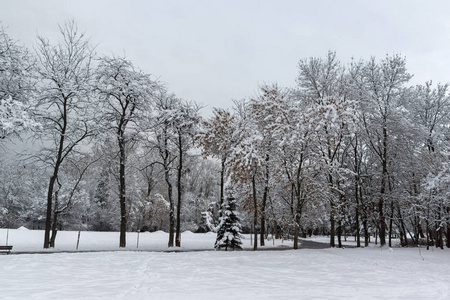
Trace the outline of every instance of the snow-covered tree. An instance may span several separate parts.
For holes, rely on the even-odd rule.
[[[215,249],[219,250],[225,248],[226,252],[229,248],[233,250],[243,249],[241,247],[242,242],[241,239],[241,224],[238,215],[236,211],[236,200],[233,195],[233,191],[229,190],[226,198],[222,206],[222,216],[221,216],[217,231],[217,236],[215,244]]]
[[[26,105],[21,102],[15,100],[10,96],[6,97],[8,98],[0,99],[0,139],[5,139],[14,135],[18,136],[19,133],[23,130],[38,128],[40,124],[32,118]]]
[[[397,109],[401,103],[406,91],[405,85],[411,77],[406,68],[406,59],[398,55],[391,55],[380,61],[372,58],[367,62],[357,62],[352,64],[350,72],[352,75],[351,83],[355,89],[352,91],[354,100],[357,100],[360,107],[360,121],[364,129],[364,138],[368,147],[372,152],[374,157],[378,159],[378,171],[379,185],[378,200],[376,204],[378,217],[377,224],[379,231],[380,242],[383,247],[386,243],[386,205],[390,191],[389,188],[389,174],[392,170],[390,164],[393,160],[394,150],[394,142],[397,136],[401,136],[402,133],[398,131],[399,110]]]
[[[95,134],[96,128],[94,118],[96,111],[94,106],[96,102],[92,100],[92,74],[91,65],[94,54],[93,50],[84,34],[79,32],[75,22],[69,22],[60,27],[62,41],[53,46],[45,37],[38,37],[38,44],[37,48],[39,83],[38,87],[39,93],[35,112],[42,127],[36,132],[35,137],[44,142],[39,154],[35,157],[46,165],[51,172],[47,195],[47,210],[44,243],[44,248],[53,247],[50,243],[50,232],[52,225],[52,216],[55,188],[62,165],[72,159],[72,154],[81,149],[80,145]]]
[[[213,108],[213,116],[202,122],[201,127],[196,138],[197,142],[202,150],[202,154],[205,159],[209,156],[220,159],[221,163],[220,180],[220,189],[219,204],[223,204],[225,182],[226,166],[227,161],[234,143],[234,135],[235,129],[234,125],[235,117],[228,110],[217,108]]]
[[[326,59],[316,58],[299,61],[299,75],[297,79],[299,86],[298,95],[305,109],[308,122],[307,132],[309,136],[309,145],[317,155],[315,163],[320,175],[324,181],[323,190],[323,198],[328,200],[330,207],[330,245],[334,248],[335,228],[335,222],[338,221],[338,239],[340,243],[340,221],[342,217],[342,209],[344,193],[341,187],[346,170],[343,164],[346,146],[345,141],[352,133],[356,121],[355,116],[354,103],[347,98],[346,79],[345,70],[337,58],[335,52],[329,52]]]
[[[404,170],[408,172],[408,180],[415,183],[413,191],[410,195],[409,200],[404,206],[416,221],[412,225],[416,228],[423,227],[427,237],[427,248],[432,244],[443,248],[444,230],[448,229],[446,235],[450,236],[447,213],[449,205],[447,200],[448,168],[448,159],[449,139],[448,124],[450,116],[450,98],[448,94],[448,84],[438,84],[434,86],[430,80],[423,85],[417,85],[410,89],[404,106],[410,121],[409,126],[414,128],[415,137],[414,154],[408,158],[409,164]],[[417,243],[419,234],[415,229],[416,243]]]
[[[15,228],[22,226],[31,228],[42,229],[45,219],[45,192],[46,184],[41,179],[42,171],[36,166],[32,164],[26,164],[22,162],[17,162],[5,160],[0,160],[0,227]]]
[[[127,201],[126,176],[127,146],[129,148],[132,142],[135,141],[142,129],[141,125],[146,123],[149,118],[152,104],[152,98],[155,91],[159,86],[149,75],[135,69],[132,63],[123,58],[113,58],[105,57],[100,60],[99,66],[96,71],[96,89],[100,99],[103,125],[106,133],[117,141],[118,150],[118,160],[119,170],[118,174],[119,188],[119,198],[121,215],[120,218],[120,247],[126,247],[127,214],[126,205]]]
[[[175,245],[180,248],[181,244],[181,214],[183,191],[183,169],[189,149],[193,148],[194,141],[200,121],[199,110],[199,106],[192,102],[184,101],[180,101],[179,105],[176,108],[172,115],[172,121],[175,138],[175,145],[177,149],[178,162],[177,171],[177,213],[176,217],[177,221],[176,228]]]
[[[35,60],[25,47],[20,46],[8,36],[4,28],[0,26],[0,140],[8,138],[12,136],[16,136],[23,130],[35,128],[38,124],[32,116],[30,112],[31,104],[34,103],[35,79]]]
[[[274,84],[268,85],[267,84],[260,87],[261,92],[258,96],[250,99],[249,104],[250,115],[256,129],[255,133],[259,138],[255,144],[257,151],[261,157],[263,162],[261,166],[261,173],[263,186],[263,190],[260,207],[261,212],[260,223],[260,245],[265,246],[264,242],[266,226],[267,212],[266,212],[270,198],[271,180],[275,173],[280,172],[278,156],[278,141],[281,137],[283,133],[282,129],[287,122],[286,118],[288,109],[286,99],[286,91]]]
[[[173,143],[175,138],[173,130],[172,114],[176,109],[179,103],[179,99],[174,96],[176,95],[163,91],[159,91],[155,97],[154,114],[153,112],[154,119],[150,126],[148,142],[149,148],[157,153],[158,158],[156,161],[162,168],[166,189],[164,193],[169,204],[169,236],[168,247],[174,247],[175,231],[175,204],[173,194],[173,187],[172,172],[175,168],[174,165],[174,161],[176,158],[176,150]]]

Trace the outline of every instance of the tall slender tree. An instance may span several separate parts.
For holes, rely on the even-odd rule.
[[[373,57],[367,62],[356,63],[350,67],[359,69],[363,73],[359,77],[352,77],[358,81],[354,83],[358,88],[355,95],[358,95],[361,107],[361,121],[365,130],[365,139],[372,152],[379,160],[379,164],[380,168],[379,173],[380,182],[379,189],[379,195],[377,205],[379,235],[381,247],[386,244],[386,224],[385,207],[389,191],[388,182],[389,172],[389,162],[391,162],[393,133],[396,115],[395,112],[406,92],[405,85],[412,76],[406,71],[406,62],[404,58],[399,55],[391,55],[378,62]]]
[[[38,59],[38,70],[40,82],[39,87],[39,95],[36,113],[42,126],[36,136],[40,139],[48,141],[42,149],[37,158],[45,163],[51,172],[47,194],[47,209],[44,242],[44,248],[54,247],[54,241],[50,244],[50,233],[52,225],[52,210],[55,193],[54,187],[58,180],[60,168],[64,162],[71,159],[72,154],[76,152],[82,143],[95,134],[95,128],[93,119],[96,111],[91,100],[92,90],[92,71],[91,66],[94,55],[93,49],[84,34],[79,32],[76,24],[72,21],[59,28],[63,39],[60,43],[53,45],[43,37],[38,37],[37,55]]]
[[[159,159],[157,162],[162,166],[164,175],[164,180],[166,184],[167,190],[166,194],[169,205],[169,234],[168,247],[174,247],[175,231],[175,205],[173,193],[173,182],[172,175],[174,168],[175,170],[174,162],[176,158],[176,149],[174,149],[174,136],[172,115],[178,106],[180,100],[173,94],[168,93],[165,91],[160,91],[155,98],[154,123],[153,121],[151,128],[151,135],[149,139],[151,149],[157,152]]]
[[[183,168],[188,152],[194,145],[194,138],[196,135],[197,127],[200,122],[199,107],[192,102],[180,101],[179,105],[172,115],[173,121],[173,128],[175,132],[175,143],[177,150],[178,159],[177,174],[177,206],[175,246],[181,247],[181,215],[183,191]]]
[[[96,89],[100,99],[103,123],[105,131],[114,136],[117,142],[118,150],[118,169],[120,213],[120,247],[126,247],[127,213],[127,199],[126,172],[127,150],[130,146],[132,141],[137,139],[141,130],[141,124],[145,123],[150,116],[152,101],[152,97],[155,91],[159,87],[157,83],[151,79],[149,75],[135,69],[132,63],[123,58],[113,58],[105,57],[100,59],[99,65],[96,71]]]
[[[199,144],[202,150],[202,154],[205,159],[209,156],[220,159],[221,166],[220,175],[220,187],[219,204],[222,205],[224,198],[224,192],[226,168],[226,163],[235,142],[234,139],[234,133],[235,129],[234,125],[235,119],[234,115],[227,110],[218,108],[213,108],[213,116],[207,120],[203,121],[200,129],[196,138],[197,143]]]

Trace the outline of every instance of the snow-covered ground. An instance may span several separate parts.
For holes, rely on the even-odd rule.
[[[450,299],[450,250],[435,249],[428,251],[415,248],[385,248],[369,247],[362,249],[350,248],[340,249],[269,251],[254,252],[250,251],[229,252],[219,251],[183,252],[179,253],[122,251],[75,253],[0,255],[0,299],[7,299],[200,299],[429,299]],[[22,249],[34,249],[34,243],[42,244],[40,231],[11,231],[9,243]],[[199,249],[214,241],[214,235],[185,233],[183,237],[184,249]],[[102,243],[110,243],[110,233],[93,233],[81,232],[80,249],[83,241],[101,249],[115,245],[102,247]],[[76,246],[76,234],[67,233],[67,245],[64,232],[59,232],[61,248]],[[148,233],[155,244],[160,234],[161,249],[165,248],[167,234],[161,233]],[[146,233],[141,233],[139,249],[146,243],[145,239]],[[4,230],[0,230],[0,244],[4,244]],[[30,240],[19,240],[20,235]]]
[[[127,232],[127,247],[124,249],[119,248],[119,232],[91,232],[81,231],[80,236],[78,251],[105,251],[128,250],[151,251],[160,251],[175,250],[180,251],[203,250],[213,250],[216,237],[216,234],[211,232],[202,234],[197,234],[187,231],[182,233],[181,242],[182,247],[178,248],[168,248],[168,234],[162,231],[152,232],[143,232],[139,234],[139,242],[137,232]],[[5,245],[7,239],[9,245],[13,245],[13,253],[30,252],[76,251],[78,236],[78,231],[59,231],[56,238],[55,249],[43,250],[44,230],[29,230],[24,227],[19,229],[0,229],[0,245]],[[275,240],[266,242],[266,248],[292,246],[292,241]],[[245,235],[242,240],[244,248],[252,248],[250,235]]]

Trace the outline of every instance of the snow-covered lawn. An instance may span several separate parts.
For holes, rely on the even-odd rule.
[[[139,234],[139,242],[137,232],[127,232],[127,245],[126,249],[119,248],[119,232],[91,232],[81,231],[80,236],[78,251],[101,251],[108,250],[112,251],[121,250],[158,251],[175,250],[180,251],[203,250],[213,250],[216,237],[216,234],[211,232],[202,234],[197,234],[187,231],[182,233],[181,242],[182,247],[178,248],[167,248],[168,234],[162,231],[154,232],[143,232]],[[42,248],[44,237],[44,230],[15,229],[0,229],[0,245],[5,245],[8,238],[8,245],[13,245],[13,253],[30,252],[76,251],[78,235],[78,231],[59,231],[56,238],[55,249],[45,250]],[[267,242],[266,248],[292,246],[292,241],[286,241],[276,240],[274,245],[272,241]],[[251,248],[251,240],[250,235],[245,235],[242,240],[244,248]]]
[[[228,252],[218,251],[184,252],[179,253],[122,251],[73,253],[0,255],[0,299],[183,299],[402,299],[450,299],[450,251],[437,249],[428,251],[415,248],[382,249],[374,247],[361,249],[351,248],[341,249],[266,251],[255,252],[251,251]],[[185,233],[182,238],[186,249],[199,249],[215,239],[213,235]],[[40,235],[35,241],[32,237],[40,232],[27,231],[28,241],[13,240],[14,231],[10,231],[10,244],[26,250],[26,244],[41,243]],[[109,239],[105,233],[90,233],[98,242],[97,247]],[[152,233],[148,237],[160,234],[165,246],[166,233]],[[3,229],[0,233],[0,243],[4,244]],[[82,232],[85,236],[85,243],[89,241],[87,232]],[[62,246],[65,232],[60,232]],[[23,234],[15,232],[17,237]],[[145,238],[139,242],[145,243]]]
[[[450,265],[450,251],[423,251],[423,261],[416,249],[396,249],[392,252],[373,248],[360,249],[292,250],[285,251],[197,252],[175,253],[149,252],[60,253],[47,255],[38,254],[10,255],[0,255],[0,299],[183,299],[406,299],[449,299]]]

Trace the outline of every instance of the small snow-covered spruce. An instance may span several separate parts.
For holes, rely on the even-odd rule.
[[[228,194],[222,206],[222,215],[218,227],[217,234],[217,238],[215,244],[215,249],[218,250],[224,248],[226,252],[230,247],[233,251],[237,249],[241,249],[241,226],[239,218],[236,212],[236,201],[232,194],[230,189],[227,194]]]

